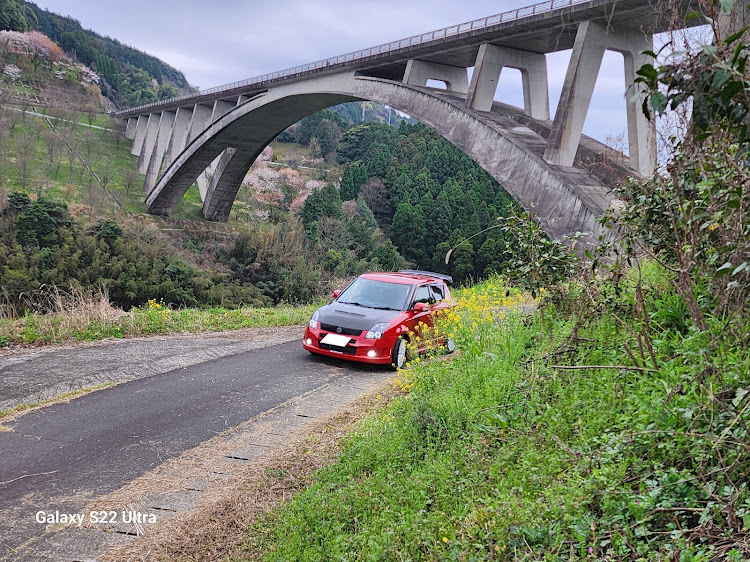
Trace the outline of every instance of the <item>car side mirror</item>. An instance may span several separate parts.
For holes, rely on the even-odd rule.
[[[341,292],[341,290],[334,290],[332,295],[334,300],[338,298],[340,296]]]
[[[416,312],[422,312],[428,309],[428,305],[423,302],[418,302],[414,304],[413,310]]]

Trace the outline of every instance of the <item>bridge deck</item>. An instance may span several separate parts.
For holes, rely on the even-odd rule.
[[[572,48],[578,26],[582,21],[592,21],[606,26],[629,27],[651,33],[667,31],[677,15],[684,15],[700,8],[699,0],[675,0],[673,12],[659,11],[648,0],[550,0],[539,4],[381,45],[213,88],[196,94],[178,97],[117,112],[117,117],[126,118],[198,103],[206,103],[227,97],[257,94],[273,84],[304,79],[312,75],[335,72],[345,68],[356,70],[368,76],[401,80],[408,60],[414,59],[467,68],[473,66],[480,44],[487,43],[537,53],[548,53]],[[688,25],[700,25],[699,17],[688,21]]]

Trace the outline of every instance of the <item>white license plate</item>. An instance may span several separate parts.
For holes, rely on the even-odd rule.
[[[330,333],[327,333],[321,341],[321,343],[337,347],[345,347],[349,342],[351,338],[349,336]]]

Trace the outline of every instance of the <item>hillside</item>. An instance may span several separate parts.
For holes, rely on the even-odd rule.
[[[66,53],[95,71],[100,77],[98,84],[103,95],[118,108],[126,108],[167,98],[190,91],[190,87],[182,73],[159,59],[107,37],[103,37],[93,31],[84,29],[77,20],[40,9],[35,3],[18,0],[1,0],[0,5],[0,29],[22,32],[37,31],[44,34],[57,44]]]

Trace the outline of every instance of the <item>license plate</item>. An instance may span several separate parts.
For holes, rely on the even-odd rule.
[[[321,343],[337,347],[345,347],[349,342],[351,338],[349,336],[330,333],[327,333],[321,341]]]

